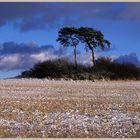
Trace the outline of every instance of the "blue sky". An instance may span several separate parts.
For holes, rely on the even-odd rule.
[[[73,26],[77,27],[84,26],[91,27],[100,30],[111,43],[111,49],[104,51],[96,50],[96,58],[102,56],[108,56],[121,62],[130,62],[140,66],[140,27],[139,29],[140,21],[140,3],[126,3],[122,2],[108,3],[94,3],[96,2],[88,3],[59,3],[51,3],[47,2],[43,3],[21,3],[2,3],[1,1],[0,6],[0,71],[0,78],[4,78],[14,76],[18,74],[22,71],[30,68],[37,62],[61,57],[65,57],[71,60],[73,57],[72,48],[64,49],[60,44],[56,42],[58,36],[58,32],[61,27],[69,26],[69,27]],[[83,44],[78,47],[78,59],[79,63],[87,63],[90,59],[90,52],[85,52]]]

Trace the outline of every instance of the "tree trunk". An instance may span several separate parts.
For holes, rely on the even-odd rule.
[[[94,56],[94,52],[93,48],[91,48],[92,56],[92,68],[94,65],[95,60]]]
[[[74,62],[75,68],[77,71],[77,65],[76,52],[76,46],[74,46]]]

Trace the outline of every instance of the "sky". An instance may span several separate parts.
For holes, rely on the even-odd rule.
[[[6,78],[15,76],[20,74],[22,71],[30,69],[36,63],[44,61],[50,59],[65,58],[69,60],[69,61],[73,61],[73,50],[71,47],[65,48],[58,42],[56,42],[60,28],[67,27],[81,27],[81,26],[94,28],[101,31],[104,34],[105,38],[111,42],[111,46],[110,49],[106,49],[103,51],[99,49],[95,50],[95,58],[103,56],[111,57],[114,60],[121,62],[130,62],[138,66],[140,66],[140,11],[140,3],[116,2],[96,3],[98,2],[81,2],[77,3],[71,2],[72,3],[58,2],[39,2],[41,3],[34,2],[30,3],[22,2],[5,2],[0,2],[0,78]],[[90,51],[85,51],[84,44],[80,44],[77,48],[77,55],[78,63],[88,64],[91,60],[90,55]]]

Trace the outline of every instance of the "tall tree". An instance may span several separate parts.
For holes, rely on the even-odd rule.
[[[78,33],[78,29],[74,27],[64,27],[66,28],[61,28],[59,32],[58,33],[58,37],[57,41],[61,43],[64,47],[67,47],[72,46],[74,49],[74,62],[76,70],[77,68],[77,59],[76,50],[78,43],[79,45]]]
[[[95,62],[94,53],[94,48],[95,50],[98,46],[99,47],[104,50],[105,47],[110,47],[110,43],[109,41],[104,39],[104,34],[103,36],[102,32],[98,31],[93,28],[83,27],[81,27],[78,29],[79,33],[78,31],[78,36],[79,40],[83,43],[85,43],[86,47],[91,50],[92,55],[92,59],[93,67]]]

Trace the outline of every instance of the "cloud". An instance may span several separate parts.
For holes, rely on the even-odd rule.
[[[28,69],[32,67],[33,67],[34,64],[40,62],[47,60],[54,59],[63,58],[71,62],[74,62],[74,58],[73,49],[71,48],[58,47],[58,48],[51,45],[47,45],[39,46],[36,41],[33,41],[29,43],[23,43],[9,42],[5,42],[1,44],[0,45],[0,70],[19,70]],[[91,53],[90,51],[86,52],[82,52],[79,50],[77,50],[77,62],[79,63],[88,65],[91,64]],[[95,55],[96,59],[100,54],[101,52],[96,52]]]
[[[127,55],[122,55],[120,56],[116,59],[114,60],[120,63],[131,63],[137,66],[140,66],[140,61],[137,56],[136,53],[131,53]]]
[[[33,42],[25,44],[25,43],[18,44],[14,42],[7,42],[3,43],[0,49],[0,55],[10,54],[14,54],[18,53],[23,54],[28,54],[35,53],[33,54],[39,53],[43,51],[50,51],[54,49],[53,46],[49,45],[39,47],[38,45]]]
[[[128,3],[125,9],[125,10],[122,11],[120,15],[120,18],[124,20],[136,21],[140,21],[140,13],[139,15],[140,11],[140,3],[138,2],[134,3]]]
[[[36,2],[30,3],[23,2],[19,3],[15,2],[16,3],[9,3],[11,2],[6,3],[2,2],[1,4],[0,2],[0,26],[4,25],[8,22],[9,22],[13,23],[14,27],[18,28],[22,31],[25,31],[37,29],[42,29],[59,26],[63,26],[65,25],[70,26],[74,26],[76,22],[77,23],[88,20],[98,19],[115,20],[130,20],[134,19],[140,21],[140,14],[139,16],[140,8],[140,3],[94,3],[96,2],[88,3],[90,2],[84,3],[72,3],[64,3],[66,2],[60,3],[47,3],[49,2],[43,3],[34,3]]]
[[[53,59],[64,58],[69,61],[71,62],[75,62],[74,61],[73,49],[71,47],[71,51],[66,48],[61,47],[57,48],[51,45],[44,45],[42,46],[38,45],[36,41],[33,41],[29,43],[23,43],[9,42],[5,42],[1,44],[0,45],[0,70],[8,71],[11,70],[23,70],[31,68],[36,63],[41,62],[47,60]],[[131,53],[127,55],[122,55],[115,59],[115,61],[122,63],[125,62],[130,62],[138,66],[140,66],[140,62],[137,56],[136,57],[136,53]],[[92,63],[91,60],[91,53],[90,51],[86,52],[82,52],[79,50],[77,50],[77,62],[82,64],[89,65]],[[97,59],[98,57],[103,56],[103,52],[99,51],[98,50],[95,54],[95,58]]]
[[[55,59],[57,58],[66,56],[68,52],[63,48],[62,47],[55,49],[52,45],[48,45],[40,46],[34,41],[30,43],[20,43],[20,44],[13,42],[6,42],[2,44],[0,44],[0,69],[3,70],[9,70],[22,69],[26,69],[30,68],[36,63],[40,61],[44,61],[50,59]]]
[[[77,63],[79,64],[88,65],[92,65],[92,58],[91,51],[79,52],[81,51],[77,50]],[[73,52],[64,57],[68,59],[67,60],[73,63],[74,61],[74,56]],[[95,55],[95,59],[99,58],[101,56],[101,52],[97,52],[93,55]]]

